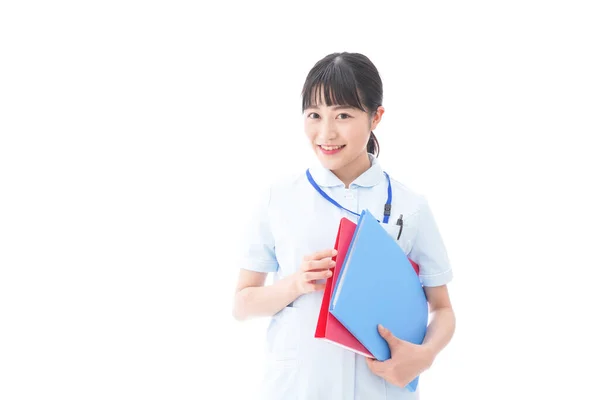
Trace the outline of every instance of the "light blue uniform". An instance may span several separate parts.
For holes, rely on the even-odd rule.
[[[323,293],[319,291],[302,296],[273,316],[267,331],[266,356],[267,364],[261,399],[312,400],[348,400],[419,399],[419,389],[414,393],[386,382],[368,369],[364,357],[341,347],[313,338]],[[314,189],[303,174],[271,184],[252,225],[242,268],[262,272],[273,272],[275,281],[296,272],[305,256],[324,249],[333,248],[340,219],[344,216],[357,223],[357,217],[331,204]],[[390,224],[381,223],[395,239],[398,234],[397,218],[403,213],[404,226],[399,244],[412,260],[419,264],[421,281],[424,286],[437,286],[447,284],[452,278],[452,271],[443,242],[426,199],[412,191],[391,177],[393,196]],[[319,165],[309,168],[314,180],[326,193],[344,207],[359,214],[364,209],[368,209],[378,220],[383,220],[384,205],[387,198],[387,180],[377,158],[369,154],[372,166],[347,188],[331,171]]]

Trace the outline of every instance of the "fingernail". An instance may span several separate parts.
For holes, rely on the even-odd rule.
[[[337,250],[334,249],[332,252],[332,253],[334,256],[337,255]]]

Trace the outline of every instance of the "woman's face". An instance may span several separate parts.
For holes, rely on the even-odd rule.
[[[326,168],[334,171],[339,170],[366,154],[370,133],[378,124],[384,111],[383,107],[379,107],[373,117],[360,109],[338,105],[326,106],[322,98],[318,104],[308,108],[304,111],[304,129],[313,149],[322,165]]]

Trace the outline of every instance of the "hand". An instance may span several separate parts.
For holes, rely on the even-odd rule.
[[[295,288],[300,295],[324,289],[325,284],[318,284],[314,281],[321,279],[326,279],[333,275],[331,269],[335,266],[335,262],[331,260],[337,253],[337,251],[333,249],[318,252],[305,256],[303,261],[299,269],[294,275]]]
[[[402,387],[406,387],[409,383],[432,365],[434,356],[427,347],[402,340],[394,336],[390,331],[379,325],[378,328],[380,334],[387,342],[390,348],[391,354],[391,358],[383,362],[373,359],[367,358],[367,364],[370,370],[390,383]]]

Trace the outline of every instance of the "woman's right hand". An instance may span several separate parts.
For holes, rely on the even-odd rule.
[[[334,249],[330,249],[321,251],[305,256],[299,269],[294,275],[295,287],[299,294],[300,295],[324,289],[325,285],[324,283],[320,284],[316,283],[317,280],[326,279],[332,276],[331,268],[335,267],[335,261],[331,260],[338,252]]]

